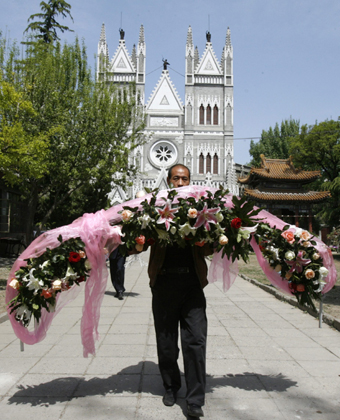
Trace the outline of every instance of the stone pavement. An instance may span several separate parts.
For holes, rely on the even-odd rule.
[[[126,298],[122,301],[116,300],[110,281],[103,302],[99,329],[101,334],[96,356],[83,359],[80,337],[80,323],[83,300],[82,294],[57,316],[44,341],[33,346],[25,345],[25,352],[20,352],[19,341],[15,337],[8,320],[0,325],[0,420],[69,420],[73,419],[120,420],[174,420],[186,418],[185,385],[181,388],[177,405],[166,408],[162,403],[163,388],[157,366],[156,348],[151,309],[151,295],[148,284],[146,268],[136,263],[126,271]],[[319,329],[317,319],[279,300],[239,277],[228,293],[224,294],[219,283],[206,287],[208,321],[207,380],[205,418],[211,420],[290,420],[294,419],[319,420],[339,420],[340,413],[340,333],[326,325]]]

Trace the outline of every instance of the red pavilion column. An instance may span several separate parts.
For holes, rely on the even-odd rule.
[[[311,233],[313,228],[312,225],[312,217],[313,217],[312,213],[312,209],[310,207],[309,209],[309,217],[308,222],[309,230]]]
[[[298,220],[299,216],[299,212],[298,209],[295,209],[295,226],[299,227],[299,218]]]

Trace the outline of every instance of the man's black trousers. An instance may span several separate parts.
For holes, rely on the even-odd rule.
[[[126,257],[121,254],[118,249],[117,247],[110,255],[109,257],[110,269],[110,274],[112,283],[117,293],[126,291],[125,290],[124,284],[125,270],[125,263]]]
[[[204,294],[196,274],[167,274],[158,276],[155,284],[152,288],[153,299],[152,304],[156,335],[159,367],[165,389],[171,388],[176,393],[181,385],[180,373],[177,361],[179,353],[178,342],[178,326],[180,325],[182,348],[187,392],[186,399],[188,404],[204,405],[206,378],[206,345],[207,331],[206,302]]]

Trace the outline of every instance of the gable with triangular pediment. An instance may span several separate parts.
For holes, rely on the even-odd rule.
[[[130,58],[126,49],[121,46],[113,58],[111,64],[111,70],[115,73],[135,73],[136,72],[134,68]]]
[[[222,73],[220,66],[216,58],[214,53],[211,48],[208,47],[205,51],[201,60],[200,61],[197,71],[195,72],[196,74],[213,75],[221,75]]]
[[[182,112],[182,105],[177,93],[172,84],[167,74],[163,74],[161,79],[154,91],[149,101],[147,108],[149,110],[156,111],[178,111]]]

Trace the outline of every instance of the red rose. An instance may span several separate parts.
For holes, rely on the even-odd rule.
[[[150,238],[146,241],[148,245],[152,246],[155,242],[156,241],[152,238]]]
[[[85,277],[83,276],[79,276],[81,277],[77,278],[78,283],[80,283],[84,281],[85,281]]]
[[[183,238],[188,241],[191,241],[193,239],[188,237],[187,237]]]
[[[289,289],[293,290],[291,291],[296,291],[297,289],[297,285],[295,283],[291,282],[289,282],[288,287],[289,285]]]
[[[74,262],[75,263],[80,261],[81,259],[80,255],[76,252],[70,252],[69,255],[69,260],[70,262]]]
[[[140,245],[143,245],[145,242],[145,236],[141,235],[139,237],[135,238],[136,243]]]
[[[43,289],[41,293],[41,296],[45,297],[45,299],[48,299],[52,297],[52,293],[48,290],[47,289]]]
[[[231,227],[237,229],[239,229],[240,228],[242,224],[242,220],[239,218],[234,218],[231,222]]]
[[[206,242],[202,241],[200,242],[195,242],[195,245],[201,247],[203,247],[205,243]]]
[[[296,285],[296,291],[300,292],[304,292],[305,290],[305,286],[303,284],[300,284]]]

